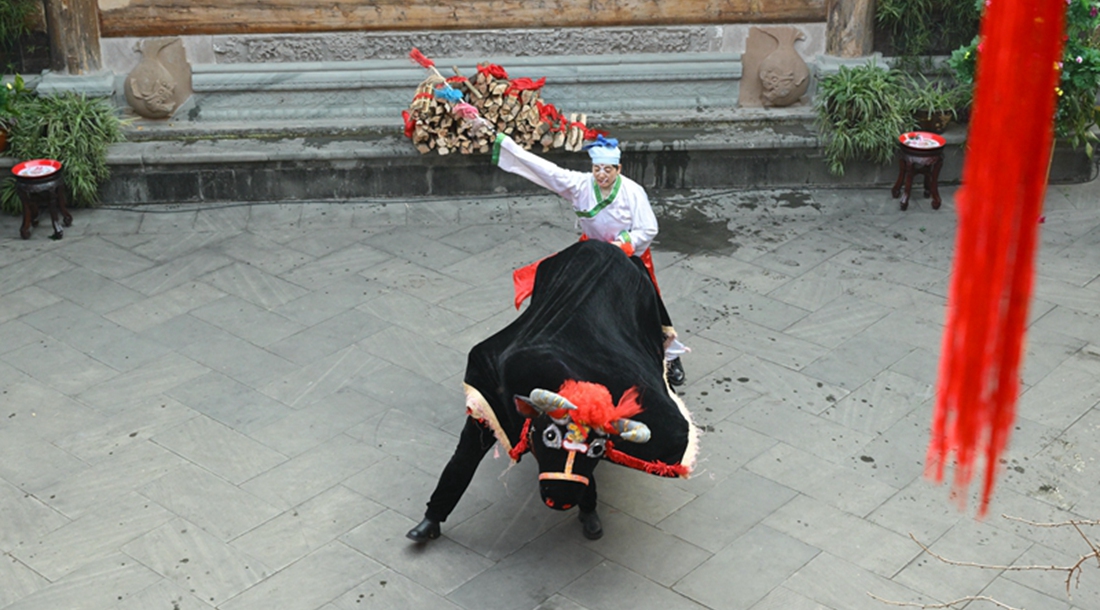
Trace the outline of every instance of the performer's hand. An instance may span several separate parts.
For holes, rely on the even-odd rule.
[[[675,330],[672,330],[665,334],[664,335],[664,349],[667,350],[672,343],[678,339],[678,333],[675,332]]]
[[[632,244],[619,240],[615,240],[609,243],[613,245],[620,248],[623,252],[629,256],[632,256],[634,252],[634,248]]]
[[[483,117],[477,117],[469,122],[469,129],[471,136],[478,137],[484,132],[488,132],[490,136],[495,136],[495,130],[491,122]]]

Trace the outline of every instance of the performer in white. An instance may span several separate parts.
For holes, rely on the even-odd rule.
[[[592,159],[592,172],[588,173],[565,169],[524,149],[505,134],[498,134],[494,143],[493,162],[500,168],[523,177],[559,195],[570,202],[585,239],[592,239],[611,243],[621,248],[628,255],[638,258],[657,287],[649,247],[658,233],[658,224],[644,187],[621,174],[621,151],[616,140],[601,136],[584,147]],[[666,337],[666,355],[669,384],[676,386],[682,385],[686,379],[679,356],[687,350],[676,338],[676,333],[662,304],[662,321]]]

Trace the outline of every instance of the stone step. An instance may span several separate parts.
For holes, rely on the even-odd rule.
[[[132,140],[112,147],[108,161],[112,176],[100,192],[106,204],[185,203],[287,201],[333,201],[389,197],[445,197],[507,192],[536,192],[539,187],[492,166],[488,155],[420,155],[397,129],[364,128],[362,124],[327,121],[322,124],[295,124],[300,133],[282,130],[282,122],[208,125],[213,129],[206,133],[162,124],[161,129],[179,129],[173,138],[153,137],[131,125]],[[615,126],[612,134],[622,139],[624,173],[652,189],[813,187],[882,187],[887,191],[897,178],[897,165],[853,161],[842,178],[829,174],[819,146],[818,137],[809,119],[790,110],[784,120],[701,121],[696,123],[624,122]],[[1056,149],[1050,177],[1052,183],[1078,183],[1091,178],[1092,162],[1080,151],[1061,144]],[[964,129],[955,125],[944,134],[948,142],[940,184],[957,184],[961,175]],[[591,166],[586,154],[558,151],[543,155],[557,164],[583,171]],[[0,167],[12,167],[15,159],[0,159]]]

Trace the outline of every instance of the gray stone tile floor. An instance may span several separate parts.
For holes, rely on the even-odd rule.
[[[922,197],[903,213],[886,190],[738,190],[653,193],[663,231],[654,249],[659,279],[674,320],[692,353],[684,358],[690,381],[681,392],[704,435],[697,473],[689,480],[661,479],[607,463],[600,470],[604,539],[585,541],[574,514],[550,511],[538,502],[532,458],[513,466],[491,452],[440,539],[422,547],[406,541],[464,422],[462,378],[468,348],[512,320],[510,270],[571,244],[577,235],[563,204],[553,196],[502,195],[472,199],[79,209],[63,240],[50,241],[45,224],[23,242],[16,217],[0,217],[0,604],[3,610],[328,610],[448,608],[474,610],[612,610],[616,609],[877,610],[899,603],[940,605],[967,596],[989,596],[1017,608],[1100,609],[1100,569],[1087,562],[1067,593],[1065,572],[1007,568],[1072,564],[1092,549],[1073,529],[1028,524],[1100,517],[1100,182],[1049,187],[1018,418],[988,519],[980,520],[922,475],[956,224],[955,189],[946,188],[944,209],[933,211]],[[950,560],[1002,566],[992,569],[946,564],[922,552],[914,538]]]

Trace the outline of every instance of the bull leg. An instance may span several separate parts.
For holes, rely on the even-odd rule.
[[[454,453],[444,469],[427,505],[424,520],[406,534],[408,538],[420,542],[438,538],[440,534],[440,524],[449,516],[468,487],[473,478],[479,463],[496,441],[491,431],[472,417],[468,417]]]

